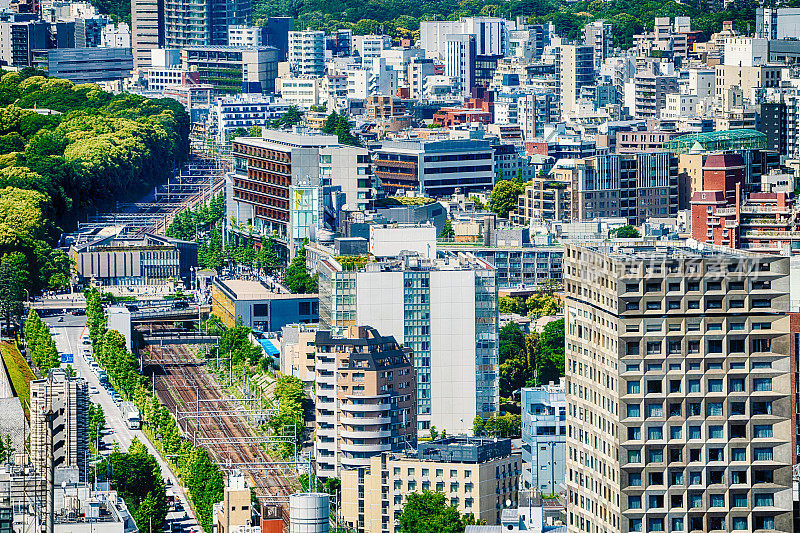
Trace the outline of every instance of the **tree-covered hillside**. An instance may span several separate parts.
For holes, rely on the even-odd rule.
[[[113,205],[117,201],[133,199],[164,179],[187,156],[189,120],[184,108],[173,99],[154,100],[127,94],[115,95],[102,91],[96,84],[75,85],[66,80],[46,77],[33,69],[18,72],[0,72],[0,234],[0,284],[5,291],[9,283],[32,294],[63,281],[65,258],[52,250],[61,228],[69,229],[85,213]],[[0,305],[11,296],[7,298],[0,294]]]

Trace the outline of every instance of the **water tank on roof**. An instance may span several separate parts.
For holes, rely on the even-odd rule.
[[[329,495],[324,493],[297,493],[291,495],[289,504],[290,512],[290,533],[329,533]]]

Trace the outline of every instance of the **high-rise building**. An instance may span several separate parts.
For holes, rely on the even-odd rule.
[[[563,44],[556,48],[557,56],[556,70],[559,79],[561,111],[562,117],[572,112],[575,108],[582,87],[592,85],[594,81],[594,48],[590,46],[574,44]]]
[[[792,531],[792,450],[789,360],[789,259],[715,247],[689,247],[685,245],[615,242],[566,246],[565,272],[567,445],[567,527],[569,532],[691,531]]]
[[[290,68],[293,74],[297,76],[307,76],[320,77],[325,74],[325,34],[321,31],[315,31],[307,30],[305,31],[292,31],[288,32],[288,60]]]
[[[48,378],[32,381],[30,385],[31,403],[31,437],[30,448],[31,462],[38,473],[44,476],[48,467],[49,449],[52,445],[54,467],[76,467],[79,471],[80,480],[86,481],[88,444],[88,411],[89,403],[88,386],[84,378],[70,378],[64,369],[53,369]],[[52,416],[52,425],[47,419]]]
[[[594,59],[595,69],[598,69],[611,50],[613,41],[613,25],[603,20],[598,20],[585,25],[583,29],[583,45],[590,46],[594,49]]]
[[[446,50],[445,57],[446,75],[452,78],[456,81],[458,90],[464,95],[470,94],[471,89],[474,84],[474,80],[476,60],[476,37],[472,34],[453,34],[446,37]]]
[[[417,431],[416,382],[411,349],[399,347],[394,338],[381,336],[373,327],[351,326],[341,335],[326,330],[317,331],[314,342],[315,383],[313,397],[315,411],[314,453],[318,475],[322,477],[340,477],[340,470],[368,466],[370,458],[384,452],[399,451],[415,447]]]
[[[369,325],[413,350],[417,381],[417,397],[419,430],[426,431],[433,426],[450,434],[469,432],[476,414],[485,418],[498,411],[498,323],[496,271],[489,263],[468,253],[454,253],[447,259],[426,260],[415,255],[366,265],[359,269],[344,268],[331,253],[312,244],[306,250],[309,263],[319,275],[320,321],[325,327],[357,325]]]
[[[202,0],[198,1],[184,0],[163,0],[164,40],[165,46],[178,48],[204,46],[228,46],[228,27],[235,25],[245,25],[250,23],[251,13],[251,7],[250,0]]]
[[[151,50],[162,48],[164,44],[164,21],[163,0],[131,0],[131,36],[133,52],[134,68],[145,68],[151,66]]]

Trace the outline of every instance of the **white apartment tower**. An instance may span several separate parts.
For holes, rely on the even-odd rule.
[[[690,248],[683,244],[613,242],[565,246],[567,455],[567,528],[569,532],[627,532],[792,531],[792,433],[789,362],[789,259],[722,248]]]
[[[292,73],[297,76],[307,76],[320,77],[325,74],[325,36],[324,32],[307,30],[308,31],[292,31],[288,32],[288,60]]]
[[[469,95],[473,83],[475,70],[476,54],[476,36],[473,34],[454,34],[446,36],[446,54],[445,59],[446,75],[457,80],[458,88],[463,96]]]

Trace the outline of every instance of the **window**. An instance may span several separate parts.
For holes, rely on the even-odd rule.
[[[648,532],[664,532],[664,518],[648,518]]]
[[[729,342],[729,353],[743,353],[745,350],[745,343],[743,339],[730,339]]]
[[[701,461],[701,450],[699,449],[690,449],[689,452],[689,462],[697,462]]]
[[[660,394],[662,391],[662,382],[659,380],[647,380],[647,394]]]
[[[731,470],[731,484],[747,484],[747,472],[745,471]]]
[[[745,329],[745,323],[741,322],[737,322],[733,323],[729,323],[729,329],[732,331],[741,331]]]
[[[672,463],[677,462],[681,462],[682,460],[682,449],[680,448],[671,448],[669,451],[669,462]]]
[[[663,450],[659,448],[657,449],[650,449],[648,453],[648,463],[659,463],[663,462]]]
[[[730,365],[730,369],[745,369],[745,363],[743,362],[731,362]]]
[[[688,383],[688,392],[691,393],[700,393],[700,380],[689,380]]]
[[[684,530],[684,522],[683,518],[672,518],[671,523],[671,531],[676,532],[683,532]]]
[[[768,369],[772,367],[772,366],[771,362],[767,361],[754,361],[751,365],[752,370],[753,369]]]
[[[627,283],[625,284],[626,290],[626,292],[638,292],[639,286],[638,284],[633,284]]]
[[[641,461],[641,454],[639,450],[628,450],[628,462],[631,463],[640,463]]]
[[[730,408],[732,416],[737,415],[745,415],[745,402],[730,402]]]
[[[722,370],[722,362],[708,362],[706,366],[708,371],[709,370]]]
[[[648,427],[648,440],[663,440],[663,432],[661,427]]]
[[[651,509],[660,508],[664,508],[664,502],[663,495],[650,495],[648,501],[648,507]]]
[[[723,484],[724,480],[723,471],[719,470],[712,470],[707,473],[707,480],[708,484]]]
[[[681,508],[683,505],[683,498],[681,494],[675,494],[670,496],[670,508]]]
[[[772,425],[754,425],[754,438],[771,438],[773,435]]]
[[[725,528],[724,518],[716,516],[711,516],[707,518],[708,522],[708,526],[709,530],[724,530]]]
[[[681,387],[681,380],[677,379],[679,380],[670,380],[669,383],[669,392],[672,393],[680,393]]]
[[[646,304],[646,309],[649,310],[660,310],[661,308],[661,302],[659,301],[648,301]]]
[[[663,472],[650,472],[648,475],[648,482],[650,486],[657,485],[664,485]]]
[[[740,493],[733,493],[731,496],[731,507],[747,507],[747,495]]]
[[[774,501],[773,494],[754,494],[754,507],[770,507],[774,505]]]
[[[753,390],[761,392],[762,391],[772,391],[772,378],[753,378]]]
[[[733,299],[729,300],[729,307],[732,308],[744,308],[744,303],[745,303],[743,299]]]
[[[638,404],[630,404],[628,405],[627,406],[627,416],[630,417],[639,417],[641,416],[640,411],[640,405]]]
[[[626,371],[629,372],[635,372],[639,370],[639,364],[626,364]]]
[[[648,363],[647,366],[647,370],[648,372],[657,371],[661,371],[663,367],[661,363]]]
[[[770,516],[754,516],[753,519],[754,525],[754,529],[775,529],[774,517]]]
[[[668,303],[668,308],[669,310],[673,310],[680,309],[680,300],[669,300]]]
[[[752,352],[770,352],[771,341],[770,339],[752,339]]]
[[[676,292],[680,291],[680,283],[678,282],[670,282],[672,283],[668,283],[668,291],[671,292]]]
[[[702,495],[698,494],[690,494],[689,498],[690,504],[690,508],[701,508],[702,506]]]
[[[702,485],[702,473],[700,472],[690,472],[689,475],[689,484],[692,485]]]
[[[742,462],[746,461],[746,448],[731,448],[731,457],[732,461],[740,461]]]
[[[767,415],[771,414],[771,409],[772,401],[752,401],[752,416],[761,415]]]
[[[634,532],[642,532],[642,519],[629,519],[629,531]]]
[[[629,496],[628,499],[628,507],[631,509],[641,509],[642,505],[641,496]]]
[[[709,427],[709,439],[723,439],[723,427],[719,425],[713,425]]]
[[[708,461],[724,461],[724,453],[722,448],[710,448],[708,451]]]
[[[722,402],[709,402],[707,405],[707,416],[723,416],[723,406]]]
[[[744,378],[729,378],[729,392],[744,392]]]
[[[636,472],[638,473],[629,473],[629,485],[632,486],[642,486],[641,473]]]
[[[732,530],[748,530],[747,517],[732,517]]]
[[[772,452],[772,448],[753,448],[754,461],[772,461],[773,454]]]
[[[647,354],[653,355],[656,354],[660,354],[661,352],[661,342],[659,341],[657,342],[647,342],[646,345]]]
[[[730,432],[730,438],[733,439],[742,438],[746,438],[746,425],[742,424],[731,424],[729,434]]]
[[[678,486],[683,485],[683,472],[681,471],[672,471],[674,472],[670,472],[670,484],[673,486]]]
[[[725,507],[724,498],[724,494],[711,494],[709,500],[709,507]]]
[[[701,367],[700,362],[696,361],[689,361],[688,365],[689,365],[688,371],[699,371]],[[695,341],[697,342],[698,350],[699,352],[699,341]],[[691,345],[691,340],[689,344]]]
[[[641,437],[640,427],[629,427],[628,430],[628,440],[639,440]]]
[[[700,341],[694,340],[696,341],[694,341],[689,340],[687,344],[687,349],[688,353],[699,353],[700,349]],[[699,369],[699,363],[697,363],[698,365],[697,369]],[[690,365],[690,371],[692,369]],[[689,364],[691,365],[692,363]]]
[[[627,342],[626,345],[626,355],[639,355],[639,343],[637,342]]]
[[[639,308],[639,303],[637,302],[629,302],[627,303],[626,304],[626,310],[629,311],[634,310],[638,310]]]
[[[647,404],[647,417],[663,417],[663,409],[662,404]]]
[[[671,426],[670,429],[670,438],[673,439],[678,439],[682,438],[682,427],[680,426]]]
[[[701,416],[701,404],[699,403],[689,403],[688,408],[688,416]]]
[[[708,345],[707,350],[708,353],[722,353],[722,340],[719,339],[715,340],[708,340],[707,345]]]
[[[699,300],[689,300],[688,303],[687,308],[690,309],[700,309]]]
[[[753,484],[773,483],[773,470],[753,470]]]
[[[640,383],[637,379],[637,381],[628,381],[627,384],[627,393],[630,394],[639,394],[640,392]]]
[[[700,285],[699,281],[689,281],[687,284],[687,291],[699,291],[700,289]]]
[[[770,307],[770,299],[758,298],[760,299],[753,299],[752,302],[752,307],[755,308],[766,308]]]
[[[709,392],[723,392],[723,383],[721,379],[709,379],[708,384]]]
[[[728,283],[729,291],[745,290],[744,289],[744,281],[732,281]]]
[[[669,406],[669,416],[672,417],[680,417],[681,415],[682,408],[682,404],[680,403],[670,403]]]
[[[752,324],[752,329],[755,330],[767,330],[771,329],[771,323],[769,322],[756,322]]]
[[[681,351],[681,341],[669,341],[668,344],[668,353],[671,354],[679,354]]]
[[[707,331],[721,331],[722,329],[722,323],[708,323],[707,326]]]

